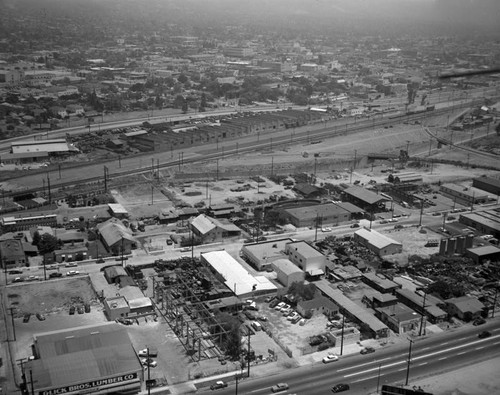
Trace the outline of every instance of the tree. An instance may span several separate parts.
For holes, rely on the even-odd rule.
[[[187,100],[184,100],[183,104],[182,105],[182,111],[184,114],[188,112],[188,104]]]
[[[32,245],[38,246],[40,242],[41,238],[41,236],[39,232],[37,231],[35,231],[33,235],[33,240]]]
[[[314,284],[304,284],[304,282],[295,282],[290,285],[289,289],[289,293],[295,296],[297,301],[298,300],[309,300],[313,299],[316,291]]]
[[[187,82],[188,81],[188,77],[184,74],[182,73],[178,76],[177,80],[178,82],[183,84]]]
[[[39,253],[41,254],[45,254],[50,253],[57,249],[60,246],[56,237],[48,233],[44,233],[41,237],[38,245]]]
[[[227,354],[233,359],[235,360],[239,358],[241,349],[241,344],[240,323],[237,318],[226,313],[221,313],[217,315],[217,320],[221,323],[222,329],[226,331],[222,338],[222,342],[226,349]]]

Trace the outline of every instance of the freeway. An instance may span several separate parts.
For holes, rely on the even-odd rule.
[[[290,389],[282,394],[312,395],[329,393],[332,386],[339,383],[348,383],[351,388],[348,394],[367,394],[374,391],[383,384],[396,385],[401,386],[406,384],[406,378],[408,373],[408,384],[420,377],[437,374],[488,359],[500,355],[500,324],[499,319],[478,327],[471,326],[467,328],[436,335],[408,340],[407,344],[398,345],[366,355],[350,355],[341,357],[339,361],[328,364],[319,363],[285,371],[275,376],[239,381],[239,393],[259,395],[271,393],[270,388],[277,383],[285,382],[289,385]],[[236,392],[232,383],[227,389],[216,391],[221,395],[228,395]],[[490,331],[491,337],[483,339],[478,338],[478,333],[486,330]],[[411,350],[411,356],[408,372],[408,359]],[[199,391],[204,392],[204,388]]]

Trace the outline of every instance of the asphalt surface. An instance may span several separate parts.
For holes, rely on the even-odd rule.
[[[246,379],[239,382],[238,393],[259,395],[271,393],[271,387],[277,383],[286,382],[289,386],[289,390],[281,393],[285,394],[310,395],[331,393],[331,386],[340,383],[346,383],[351,387],[347,394],[366,394],[374,392],[384,384],[402,386],[406,384],[411,385],[417,378],[455,369],[470,364],[500,355],[500,324],[499,319],[484,325],[452,331],[426,338],[419,338],[412,340],[411,358],[408,372],[408,360],[410,349],[410,341],[405,345],[394,346],[365,355],[353,355],[342,357],[339,361],[326,364],[320,363],[310,366],[293,369],[270,377],[255,379]],[[217,390],[217,394],[226,395],[235,393],[235,382],[230,382],[227,389]],[[491,333],[491,337],[483,339],[478,338],[479,333],[486,330]],[[408,373],[408,383],[405,381]]]

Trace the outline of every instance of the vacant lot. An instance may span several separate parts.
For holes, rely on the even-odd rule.
[[[95,293],[87,276],[81,276],[69,279],[65,278],[58,280],[26,283],[8,287],[7,296],[9,307],[15,307],[17,317],[21,316],[26,313],[30,313],[34,314],[38,312],[45,314],[56,313],[63,311],[67,311],[71,305],[77,305],[96,302],[97,298]]]

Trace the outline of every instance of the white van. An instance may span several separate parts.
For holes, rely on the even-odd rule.
[[[255,321],[253,321],[251,325],[252,325],[253,329],[256,331],[260,331],[262,330],[262,326],[259,322]]]

